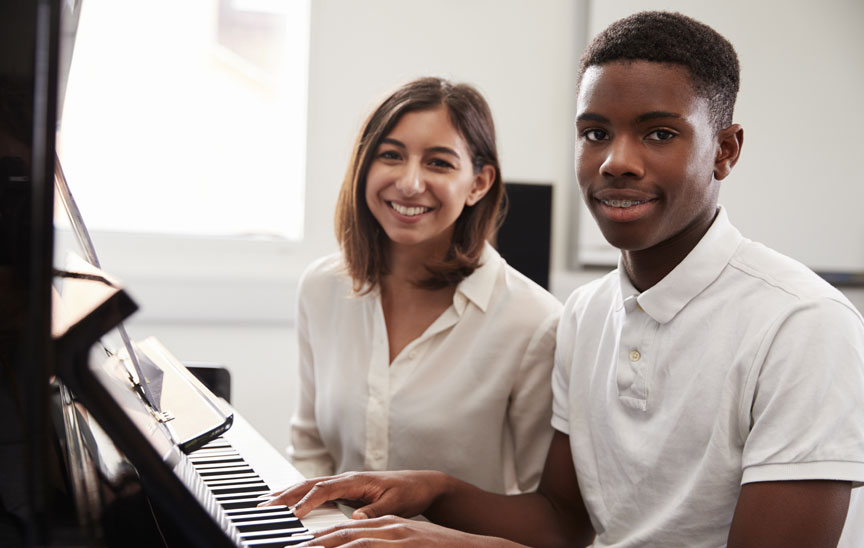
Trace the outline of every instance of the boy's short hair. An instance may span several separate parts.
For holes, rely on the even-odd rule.
[[[628,16],[613,23],[593,39],[582,56],[579,75],[580,84],[585,71],[591,66],[600,65],[616,61],[641,60],[680,65],[686,68],[691,76],[695,92],[708,100],[713,125],[716,131],[732,124],[733,111],[740,80],[740,71],[737,55],[731,43],[712,28],[680,13],[657,11],[645,11]]]

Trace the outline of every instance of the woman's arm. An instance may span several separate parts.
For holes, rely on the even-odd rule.
[[[523,355],[511,393],[507,414],[507,419],[512,438],[517,486],[521,492],[531,492],[537,489],[543,469],[545,454],[552,437],[551,417],[552,413],[552,389],[550,381],[553,366],[556,332],[560,311],[556,311],[537,326]]]
[[[291,444],[288,449],[289,458],[298,470],[306,477],[315,477],[331,475],[335,472],[335,464],[320,435],[315,410],[316,389],[314,359],[309,333],[309,319],[307,313],[307,296],[302,279],[298,291],[297,330],[299,357],[298,367],[299,377],[299,397],[297,407],[291,420]]]

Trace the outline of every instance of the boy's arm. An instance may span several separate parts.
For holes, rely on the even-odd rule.
[[[490,493],[438,472],[420,471],[350,473],[330,478],[313,479],[287,489],[268,502],[292,505],[297,516],[301,518],[314,508],[329,500],[349,500],[361,503],[353,517],[377,518],[391,514],[410,516],[422,513],[435,522],[447,527],[417,527],[415,522],[391,518],[351,521],[320,532],[313,544],[336,546],[363,539],[367,546],[378,546],[374,541],[394,540],[421,541],[429,545],[487,546],[500,544],[488,537],[502,537],[534,547],[570,547],[588,545],[595,536],[581,497],[571,455],[568,436],[556,431],[550,446],[538,493],[511,496]],[[475,535],[460,534],[455,528]]]
[[[728,540],[728,548],[747,548],[752,547],[769,548],[776,547],[793,548],[798,547],[807,548],[836,547],[844,526],[850,499],[851,483],[842,481],[816,480],[756,482],[743,485],[736,505]]]
[[[586,546],[594,539],[594,532],[580,493],[569,444],[569,436],[555,430],[537,493],[512,496],[493,495],[451,479],[448,490],[437,499],[424,514],[431,520],[442,525],[477,534],[501,537],[532,546]]]

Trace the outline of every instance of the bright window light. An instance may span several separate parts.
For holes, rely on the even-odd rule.
[[[233,237],[247,235],[301,240],[303,224],[309,25],[309,0],[202,0],[131,2],[88,0],[82,6],[60,124],[57,147],[67,180],[90,230]]]

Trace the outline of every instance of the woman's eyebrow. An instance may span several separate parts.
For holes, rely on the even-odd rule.
[[[425,153],[441,153],[450,155],[456,157],[457,159],[461,159],[460,154],[455,149],[444,146],[432,146],[424,150]],[[386,137],[381,140],[380,144],[388,144],[404,150],[408,147],[400,141],[391,137]]]
[[[426,153],[442,153],[446,154],[451,155],[457,158],[461,158],[460,154],[455,150],[451,148],[443,146],[434,146],[426,149]]]
[[[407,148],[405,144],[398,140],[393,138],[387,137],[386,137],[381,140],[381,144],[389,144],[403,149]]]

